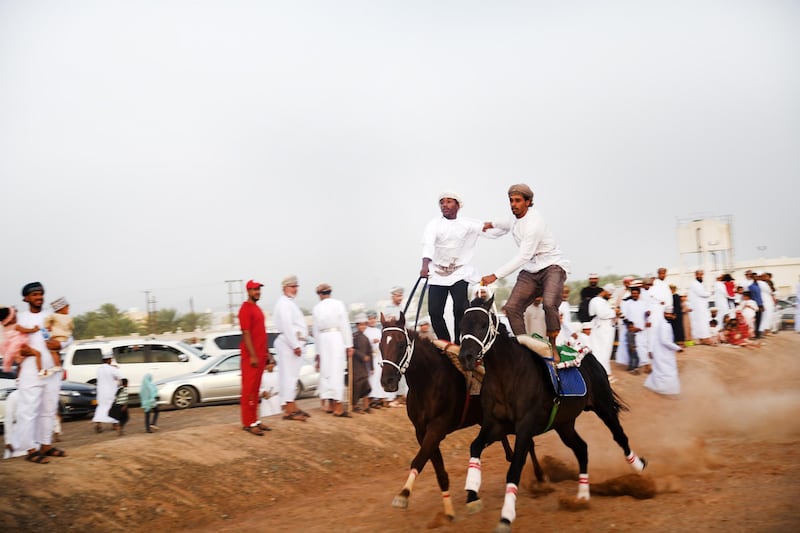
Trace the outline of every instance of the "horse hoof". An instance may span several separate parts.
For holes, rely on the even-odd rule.
[[[466,509],[469,514],[474,514],[480,512],[482,509],[482,500],[478,499],[473,501],[466,504]]]
[[[404,509],[408,507],[408,498],[401,496],[397,495],[399,496],[395,496],[392,502],[392,507],[396,508],[400,508]]]
[[[493,533],[510,533],[511,531],[511,524],[505,520],[501,520],[495,528],[494,527]]]

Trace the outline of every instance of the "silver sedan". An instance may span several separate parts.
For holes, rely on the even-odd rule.
[[[241,395],[241,380],[240,353],[235,353],[212,358],[201,368],[193,372],[175,377],[157,381],[155,384],[158,390],[158,404],[183,409],[206,403],[226,402],[238,402]],[[296,386],[298,395],[315,391],[319,378],[318,371],[307,361],[300,370],[300,378]]]

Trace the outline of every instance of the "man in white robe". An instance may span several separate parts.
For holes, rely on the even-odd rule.
[[[483,235],[483,221],[457,216],[463,203],[457,192],[447,191],[439,194],[439,207],[442,215],[435,218],[426,225],[423,234],[422,264],[419,277],[428,278],[428,310],[434,332],[438,339],[460,343],[460,323],[468,303],[468,285],[479,280],[478,272],[472,264],[476,242],[479,236]],[[452,302],[453,320],[453,335],[451,335],[444,317],[445,305],[449,296]]]
[[[114,425],[118,425],[118,420],[109,415],[109,411],[114,403],[119,382],[123,377],[118,367],[113,365],[113,356],[110,348],[103,356],[103,364],[98,367],[96,388],[97,396],[97,406],[92,420],[96,433],[102,432],[102,423],[108,423]]]
[[[794,328],[797,333],[800,333],[800,276],[798,282],[795,287],[795,295],[796,299],[795,304],[795,313]]]
[[[391,303],[382,309],[382,315],[385,320],[399,320],[403,307],[404,288],[396,286],[390,290]],[[406,396],[408,391],[408,386],[404,375],[402,376],[398,384],[398,390],[394,392],[386,392],[386,397],[391,407],[400,407]],[[398,403],[398,397],[400,400]]]
[[[653,310],[651,314],[652,352],[652,371],[644,382],[645,387],[657,393],[667,395],[676,395],[680,393],[680,384],[675,353],[682,351],[681,347],[674,342],[673,332],[668,320],[674,319],[672,306],[668,306],[663,310]]]
[[[39,327],[39,331],[29,334],[28,346],[41,354],[42,369],[51,369],[46,377],[39,377],[35,356],[25,357],[19,366],[17,374],[19,395],[17,409],[17,427],[12,445],[15,450],[27,450],[29,458],[35,462],[45,463],[48,456],[63,457],[66,453],[52,446],[52,437],[58,406],[62,371],[53,371],[54,362],[50,351],[61,349],[61,342],[45,338],[44,320],[47,314],[43,311],[45,290],[40,282],[32,282],[25,285],[22,291],[23,299],[27,304],[27,309],[17,314],[17,324],[27,328]]]
[[[627,325],[626,340],[629,345],[628,351],[629,355],[629,360],[627,370],[633,373],[638,373],[638,367],[649,364],[649,359],[647,353],[649,350],[647,339],[647,314],[649,310],[649,302],[646,302],[641,296],[641,288],[637,286],[631,285],[631,297],[627,300],[623,301],[622,309]]]
[[[769,284],[765,281],[765,272],[757,272],[757,283],[761,290],[761,295],[763,307],[763,311],[759,327],[759,330],[762,335],[767,335],[773,333],[773,326],[776,303],[772,289]]]
[[[561,330],[556,339],[556,345],[558,346],[565,345],[570,338],[577,338],[579,332],[573,332],[571,324],[571,311],[568,299],[570,292],[569,286],[565,286],[562,291],[562,301],[559,307],[559,314],[561,322]]]
[[[630,288],[631,284],[635,279],[631,276],[625,276],[622,280],[623,286],[616,289],[610,300],[610,304],[617,314],[618,318],[616,328],[617,347],[614,358],[617,363],[627,366],[630,361],[626,339],[627,333],[627,326],[624,319],[624,313],[622,309],[623,302],[630,297]]]
[[[690,315],[690,319],[692,336],[703,344],[710,344],[710,323],[711,317],[708,303],[709,303],[710,294],[703,284],[704,270],[697,270],[695,274],[696,278],[690,285],[688,291],[688,303],[691,310]]]
[[[592,330],[590,340],[590,346],[594,355],[606,371],[607,375],[611,376],[610,360],[614,339],[614,322],[616,318],[616,313],[609,303],[609,299],[612,295],[615,288],[613,284],[609,283],[604,286],[600,294],[592,299],[589,304],[589,315],[592,316]]]
[[[667,305],[672,305],[672,293],[668,283],[666,282],[667,268],[662,267],[657,270],[657,277],[652,281],[652,285],[648,291],[649,296],[654,302],[662,307],[662,308]]]
[[[714,286],[713,298],[714,304],[721,316],[727,315],[730,309],[728,295],[724,280],[723,281],[724,274],[720,274],[716,279]]]
[[[312,312],[313,324],[313,332],[319,357],[319,365],[320,375],[318,391],[323,410],[330,412],[337,416],[341,416],[345,411],[342,403],[346,400],[344,396],[344,378],[347,365],[347,356],[352,355],[353,349],[352,335],[347,310],[343,302],[330,296],[332,291],[331,286],[324,282],[317,287],[317,293],[320,300],[314,307]]]
[[[299,286],[297,276],[288,276],[282,280],[282,289],[283,293],[277,300],[273,313],[273,321],[279,334],[274,343],[277,357],[279,382],[279,393],[281,405],[284,411],[284,419],[289,420],[305,421],[309,415],[296,406],[296,385],[303,362],[302,354],[307,342],[308,328],[302,312],[295,301]]]
[[[381,384],[381,380],[382,368],[381,364],[382,358],[379,347],[382,334],[381,329],[377,327],[377,313],[374,311],[368,311],[367,315],[368,319],[367,326],[363,334],[368,338],[373,349],[372,353],[373,359],[373,370],[370,376],[371,396],[372,400],[371,407],[378,408],[384,405],[383,403],[388,397]]]
[[[542,304],[542,297],[537,297],[534,301],[525,311],[523,315],[523,319],[525,324],[526,333],[530,335],[536,334],[544,338],[546,335],[547,330],[545,320],[545,313]],[[561,314],[561,305],[559,305],[559,314]]]

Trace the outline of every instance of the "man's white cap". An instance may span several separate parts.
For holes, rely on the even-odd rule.
[[[439,194],[438,200],[440,201],[444,198],[451,198],[457,201],[459,205],[459,207],[463,207],[463,202],[460,196],[457,192],[451,191],[444,191]]]
[[[607,292],[612,293],[615,291],[615,285],[612,283],[608,283],[603,286],[603,290]]]
[[[593,273],[589,273],[588,278],[599,278],[599,277],[598,273],[592,272]]]

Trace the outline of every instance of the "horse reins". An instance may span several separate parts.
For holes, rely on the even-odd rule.
[[[473,340],[481,347],[480,351],[476,357],[478,360],[482,360],[487,351],[491,348],[497,337],[499,320],[496,314],[489,311],[481,307],[472,307],[465,310],[464,315],[472,311],[480,311],[487,315],[488,325],[487,332],[482,340],[471,334],[461,334],[461,343],[463,346],[463,341],[469,339]]]
[[[405,336],[406,342],[406,349],[398,364],[394,363],[394,362],[384,358],[381,359],[380,365],[382,368],[383,363],[387,363],[396,368],[401,375],[404,375],[410,363],[414,347],[414,342],[409,335],[407,329],[398,327],[392,326],[383,328],[382,332],[395,331],[401,332]]]
[[[381,368],[384,362],[389,364],[397,369],[401,376],[404,375],[410,363],[414,348],[414,342],[409,335],[407,329],[394,326],[383,328],[382,332],[393,331],[401,332],[405,336],[406,342],[406,349],[404,354],[398,364],[386,359],[381,360],[380,364]],[[402,314],[405,315],[421,280],[425,279],[420,295],[417,308],[417,313],[415,319],[415,329],[416,329],[419,316],[428,283],[428,278],[419,277],[411,291]]]
[[[415,320],[414,329],[416,330],[417,327],[426,289],[428,285],[428,278],[419,277],[413,287],[410,293],[403,312],[405,316],[411,303],[414,295],[421,280],[424,279],[425,281],[422,288],[418,302],[416,315]]]

